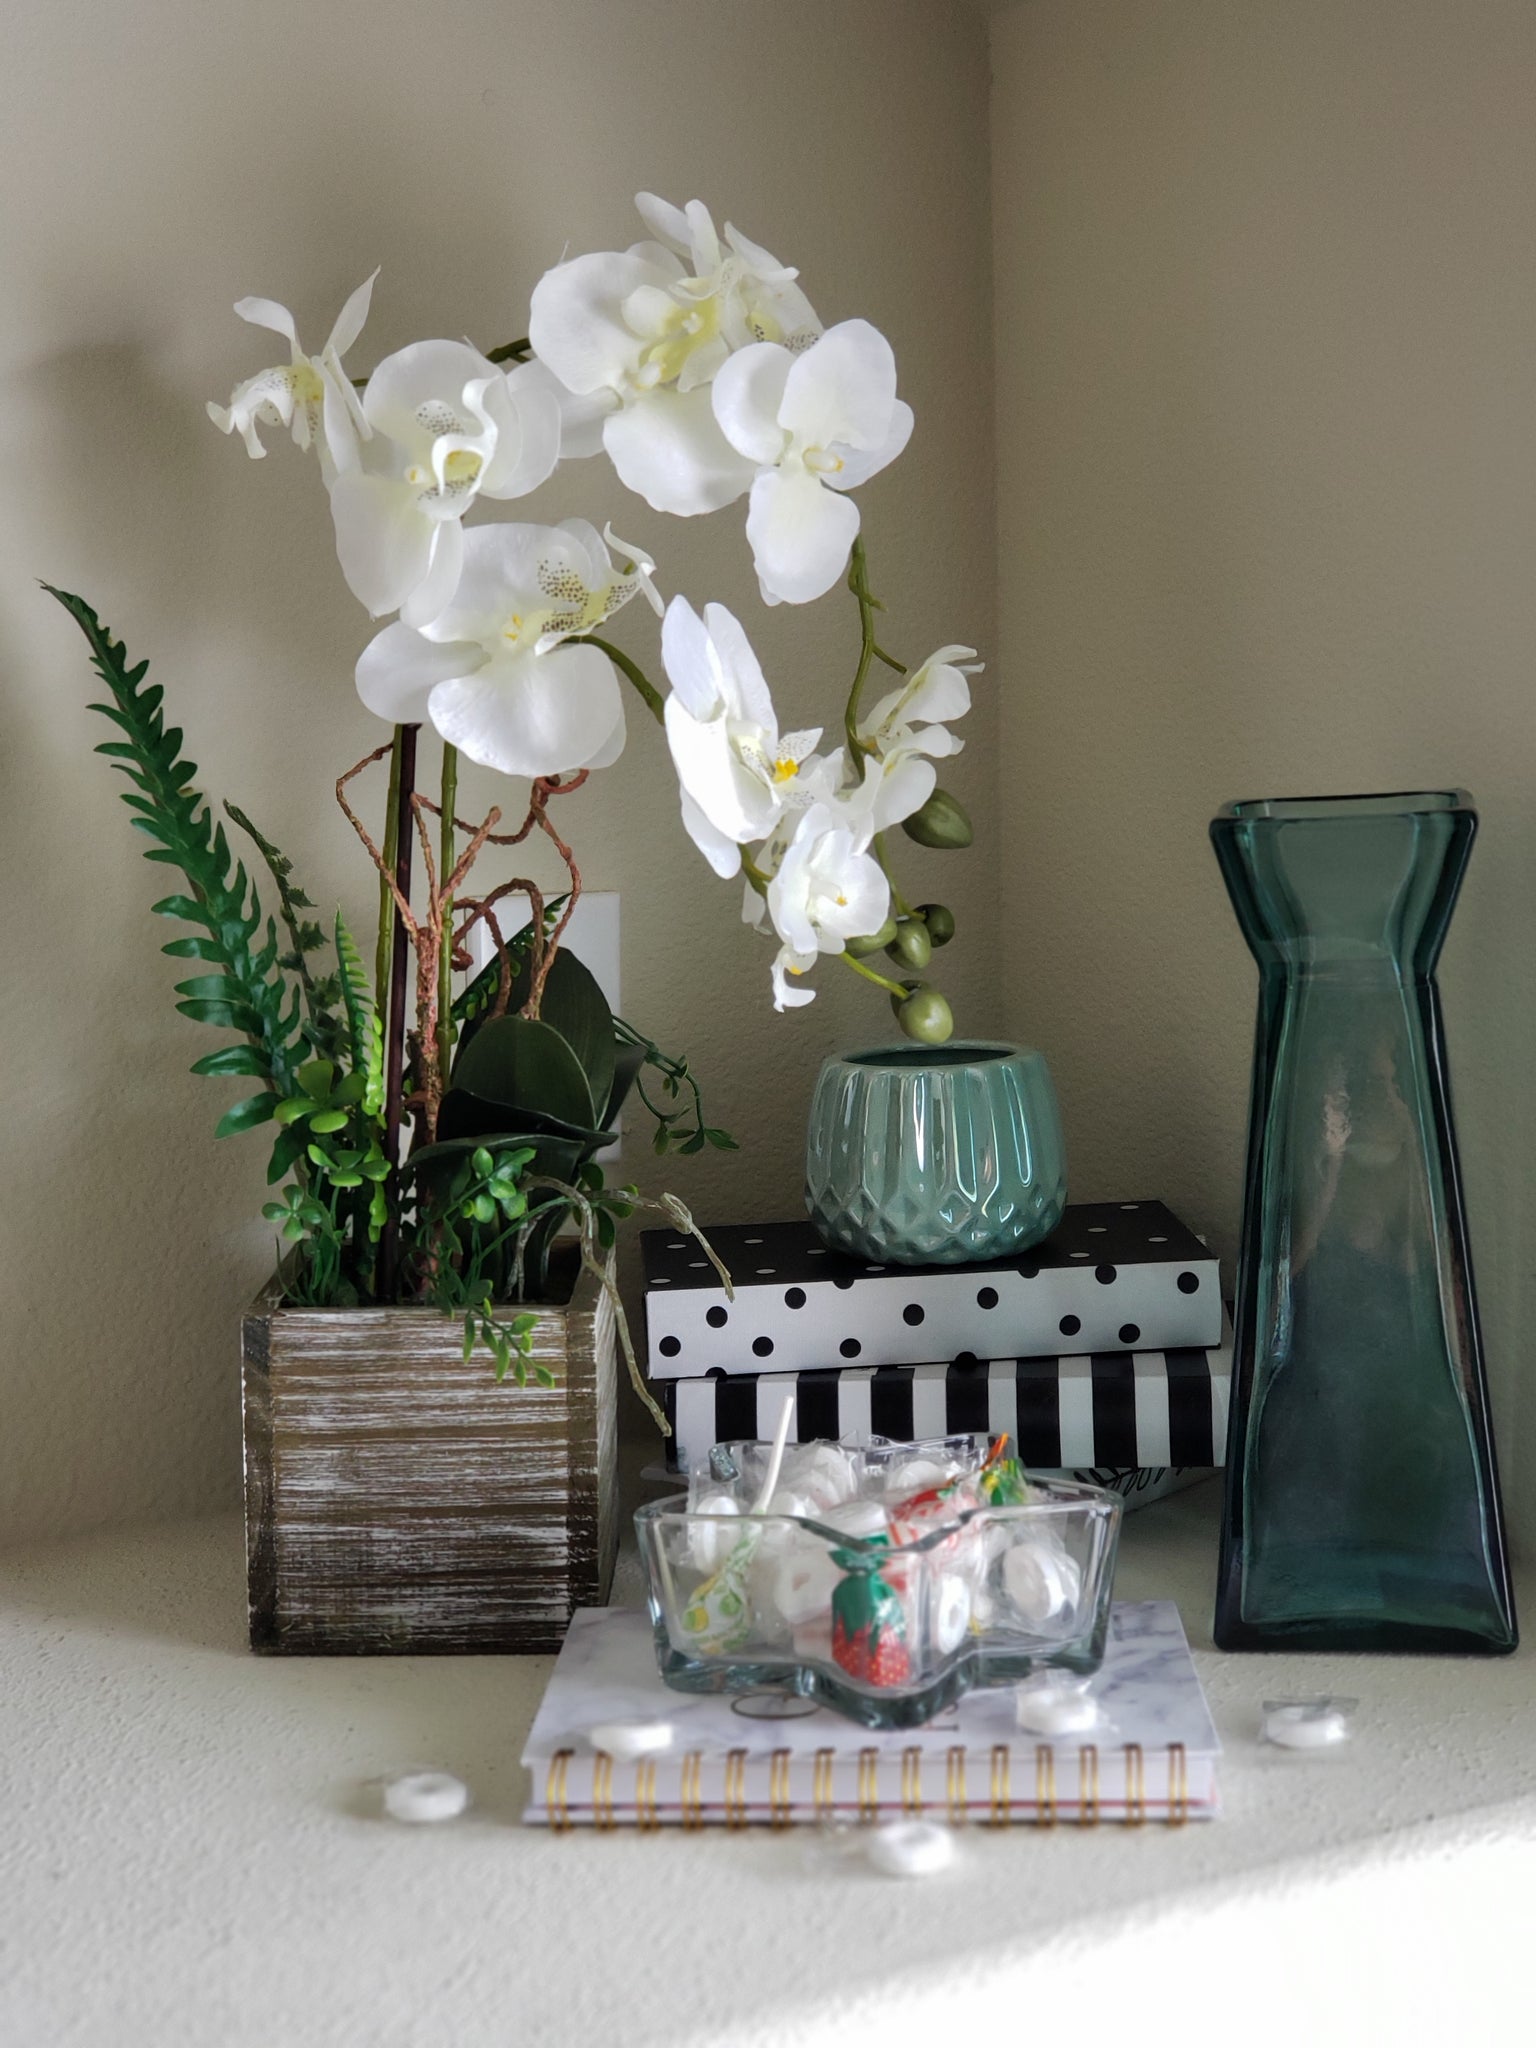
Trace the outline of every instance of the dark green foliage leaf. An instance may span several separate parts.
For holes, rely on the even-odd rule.
[[[207,907],[183,894],[173,894],[158,901],[151,907],[152,914],[177,918],[187,921],[212,926],[216,924]]]
[[[246,1032],[255,1042],[260,1036],[263,1024],[262,1016],[252,1006],[220,1000],[197,999],[177,1003],[175,1007],[181,1013],[195,1021]]]
[[[509,1014],[489,1022],[462,1048],[455,1064],[453,1092],[464,1091],[509,1110],[556,1118],[568,1125],[589,1129],[593,1127],[593,1096],[577,1053],[554,1025]]]
[[[274,1143],[266,1177],[269,1185],[275,1185],[283,1180],[304,1153],[307,1141],[302,1125],[293,1125],[280,1131]]]
[[[454,1001],[451,1013],[456,1024],[465,1028],[463,1035],[472,1036],[473,1030],[494,1004],[499,989],[500,975],[499,961],[493,959],[472,980]],[[505,939],[505,949],[514,972],[527,953],[532,937],[532,920]],[[548,900],[545,905],[545,929],[550,931],[567,899],[562,895]]]
[[[613,1129],[645,1060],[646,1054],[644,1045],[615,1040],[614,1049],[614,1076],[603,1120],[606,1128]]]
[[[226,957],[223,949],[216,939],[187,936],[164,944],[161,949],[167,956],[222,962]]]
[[[223,1138],[251,1128],[264,1122],[270,1121],[277,1105],[277,1098],[270,1090],[244,1099],[231,1107],[220,1120],[215,1131],[215,1138]]]
[[[262,1078],[265,1071],[258,1054],[249,1044],[243,1042],[227,1046],[203,1056],[192,1065],[191,1072],[204,1076],[223,1076],[242,1075]]]
[[[568,1111],[540,1103],[528,1103],[527,1107],[544,1108],[569,1120],[592,1123],[598,1112],[605,1112],[615,1085],[615,1033],[612,1013],[591,971],[564,947],[554,956],[541,998],[540,1021],[558,1033],[574,1053],[586,1077],[592,1108],[585,1120],[570,1116]],[[508,1012],[519,1012],[528,1000],[531,984],[531,962],[526,958],[520,963],[513,983]],[[456,1070],[454,1079],[482,1094],[487,1090]]]

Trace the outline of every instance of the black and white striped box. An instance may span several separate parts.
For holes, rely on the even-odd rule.
[[[905,1442],[970,1431],[1007,1432],[1025,1465],[1039,1469],[1103,1467],[1210,1467],[1224,1464],[1231,1361],[1230,1323],[1215,1347],[750,1375],[724,1375],[667,1382],[659,1390],[675,1435],[668,1445],[669,1461],[686,1473],[702,1463],[716,1442],[773,1437],[787,1392],[796,1400],[789,1440],[886,1438]]]
[[[1222,1339],[1219,1261],[1161,1202],[1144,1201],[1070,1205],[1052,1237],[1016,1258],[961,1266],[888,1267],[851,1258],[824,1247],[809,1222],[713,1227],[706,1234],[732,1276],[736,1296],[731,1300],[697,1242],[672,1230],[643,1231],[649,1376],[654,1380],[729,1374],[917,1364],[936,1357],[1051,1357],[1059,1352],[1214,1348]]]

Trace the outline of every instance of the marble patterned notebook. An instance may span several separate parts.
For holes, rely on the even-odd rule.
[[[1090,1685],[1101,1716],[1091,1736],[1039,1740],[1018,1730],[1011,1687],[974,1691],[920,1729],[883,1732],[861,1729],[828,1709],[797,1700],[793,1717],[761,1716],[781,1695],[692,1696],[667,1689],[657,1670],[650,1620],[640,1609],[583,1609],[575,1615],[521,1759],[533,1779],[524,1822],[560,1829],[572,1827],[748,1825],[870,1819],[912,1813],[986,1823],[1178,1823],[1215,1815],[1218,1741],[1174,1602],[1116,1603],[1104,1664]],[[602,1723],[667,1721],[674,1730],[671,1749],[646,1760],[610,1760],[594,1751],[585,1731]]]

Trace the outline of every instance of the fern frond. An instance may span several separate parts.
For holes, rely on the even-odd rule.
[[[195,949],[175,940],[167,950],[213,969],[177,985],[178,1010],[191,1018],[239,1030],[251,1046],[254,1066],[276,1095],[291,1095],[305,1048],[298,1035],[299,1005],[277,968],[277,934],[242,866],[233,862],[223,829],[193,784],[196,765],[180,757],[182,732],[164,725],[161,686],[144,684],[148,663],[129,664],[125,651],[82,598],[43,584],[77,622],[90,647],[94,665],[113,701],[93,706],[124,735],[101,748],[135,787],[128,800],[134,827],[152,842],[144,857],[177,867],[186,878],[190,894],[165,897],[154,909],[202,927]],[[253,951],[252,942],[265,924],[265,936]]]
[[[365,1082],[363,1106],[369,1115],[377,1118],[384,1110],[385,1091],[383,1028],[369,994],[366,974],[357,946],[339,910],[335,919],[334,937],[341,997],[346,1014],[353,1069],[363,1071]]]

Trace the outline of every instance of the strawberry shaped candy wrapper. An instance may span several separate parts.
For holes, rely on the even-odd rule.
[[[832,1596],[832,1651],[835,1662],[855,1681],[877,1688],[895,1688],[908,1682],[912,1674],[904,1608],[896,1593],[881,1575],[881,1542],[864,1552],[838,1551],[833,1558],[846,1572]]]

